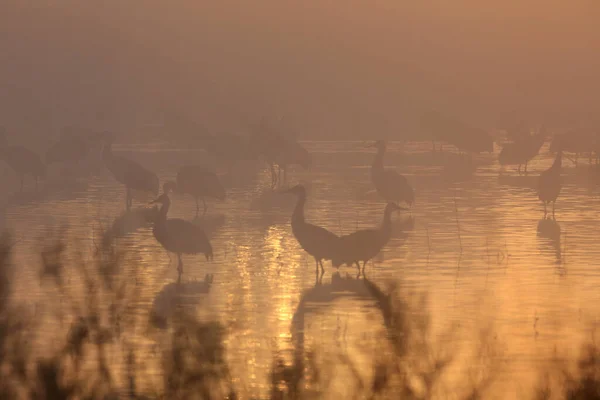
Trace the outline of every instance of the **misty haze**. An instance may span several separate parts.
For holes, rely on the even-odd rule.
[[[277,1],[108,0],[104,2],[2,0],[0,14],[0,399],[600,399],[600,349],[596,342],[600,303],[600,225],[600,115],[600,4],[590,0],[430,1],[426,2],[337,0]]]

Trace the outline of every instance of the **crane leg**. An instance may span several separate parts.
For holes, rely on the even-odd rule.
[[[276,185],[280,187],[282,183],[281,180],[281,175],[282,169],[280,165],[278,165],[277,176],[277,180]]]
[[[126,210],[129,211],[131,207],[132,202],[132,198],[131,191],[128,187],[126,190]]]
[[[315,256],[316,268],[316,274],[318,274],[319,270],[319,261]]]
[[[270,164],[271,176],[271,188],[274,189],[275,187],[276,181],[276,177],[275,168],[273,163]]]
[[[357,267],[359,275],[360,277],[361,267],[360,269],[360,264],[357,260],[355,263]]]
[[[553,218],[555,218],[555,201],[553,201],[552,214]]]
[[[182,254],[178,253],[178,264],[177,268],[178,274],[178,282],[180,282],[182,273],[183,273],[183,264],[182,260],[181,255]]]
[[[319,261],[319,262],[321,270],[321,277],[324,273],[324,268],[322,260]]]
[[[543,202],[544,206],[544,218],[546,218],[547,214],[547,205],[546,201]]]
[[[363,264],[362,271],[364,277],[365,269],[365,268],[367,261],[363,261]]]

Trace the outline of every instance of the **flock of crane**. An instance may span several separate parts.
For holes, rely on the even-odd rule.
[[[168,252],[177,254],[179,279],[183,272],[182,254],[204,254],[207,260],[213,258],[213,248],[201,226],[183,219],[167,218],[171,203],[170,194],[174,192],[189,194],[195,199],[197,218],[202,200],[204,215],[207,209],[205,196],[225,200],[226,192],[217,174],[206,167],[195,165],[184,165],[177,171],[176,180],[163,183],[161,195],[158,176],[135,161],[113,153],[112,146],[116,135],[106,132],[87,134],[66,133],[48,150],[44,161],[34,152],[22,146],[8,144],[3,131],[0,137],[0,157],[19,175],[22,190],[25,175],[30,175],[35,179],[37,191],[38,180],[45,176],[47,165],[57,162],[77,164],[89,154],[95,146],[100,146],[103,164],[126,189],[126,210],[132,207],[134,191],[148,192],[158,196],[153,202],[161,205],[154,219],[153,235]],[[297,201],[291,220],[292,231],[300,246],[315,259],[317,276],[324,273],[323,261],[330,260],[334,267],[357,265],[359,275],[364,272],[366,264],[378,254],[390,239],[392,227],[391,218],[393,212],[410,209],[415,200],[415,193],[407,179],[392,169],[384,169],[385,141],[378,141],[368,146],[377,149],[371,169],[371,181],[378,195],[387,203],[381,225],[376,229],[367,229],[340,236],[322,227],[306,222],[304,215],[306,191],[302,184],[280,192],[295,194]],[[298,142],[265,128],[256,130],[252,137],[233,135],[203,136],[203,147],[220,159],[232,161],[257,157],[262,158],[270,168],[272,189],[286,180],[288,166],[294,164],[309,168],[311,164],[311,155]],[[539,178],[538,195],[544,206],[544,218],[547,214],[547,206],[552,202],[552,215],[554,216],[555,203],[561,191],[561,167],[563,151],[573,151],[572,137],[555,136],[550,149],[556,152],[555,161],[549,169],[541,173]],[[520,175],[523,164],[527,174],[527,164],[538,154],[546,139],[546,131],[542,128],[537,133],[522,135],[505,145],[499,155],[499,163],[503,166],[516,164]],[[439,134],[432,139],[452,144],[460,150],[469,153],[493,150],[493,140],[485,134],[471,132],[463,137],[438,133],[443,132],[456,132],[460,127],[448,128],[448,122],[434,119],[429,120],[431,129]]]

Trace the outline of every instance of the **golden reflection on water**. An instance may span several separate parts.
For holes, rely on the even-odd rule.
[[[532,176],[551,165],[551,157],[544,148],[540,157],[530,164],[531,176],[519,177],[509,170],[499,177],[495,155],[480,155],[476,174],[458,173],[446,165],[451,155],[432,156],[427,144],[398,146],[392,143],[385,164],[394,165],[415,187],[414,226],[406,223],[407,216],[396,217],[393,237],[383,253],[366,267],[369,279],[381,286],[401,280],[407,291],[427,292],[433,338],[456,328],[461,333],[447,342],[459,349],[484,340],[501,357],[505,398],[537,380],[533,366],[542,364],[556,353],[577,354],[581,341],[590,337],[589,324],[597,319],[600,295],[597,289],[600,277],[599,251],[596,245],[599,229],[598,187],[588,185],[580,170],[566,169],[565,185],[557,206],[557,221],[545,221]],[[275,353],[287,358],[299,344],[292,330],[300,305],[307,309],[302,321],[302,347],[305,351],[320,350],[323,364],[347,355],[358,365],[369,365],[385,340],[382,318],[373,300],[347,294],[339,297],[331,287],[333,270],[327,261],[323,285],[315,286],[314,261],[297,245],[289,226],[293,200],[258,189],[267,180],[263,175],[245,188],[234,188],[225,203],[211,203],[208,214],[225,216],[224,222],[211,236],[216,260],[207,262],[202,255],[184,255],[184,289],[174,286],[176,257],[168,255],[154,240],[150,226],[143,226],[117,241],[125,250],[139,289],[134,314],[140,319],[135,339],[151,348],[158,339],[141,326],[155,307],[168,319],[178,306],[190,309],[201,318],[218,318],[227,328],[226,342],[228,362],[243,397],[264,397],[268,392],[268,376]],[[110,225],[123,211],[123,189],[107,173],[69,192],[67,197],[45,192],[34,199],[15,199],[7,204],[5,225],[16,233],[15,264],[19,265],[14,298],[31,303],[46,301],[44,288],[38,285],[39,239],[53,236],[61,226],[68,226],[69,237],[77,239],[84,259],[90,259],[97,242],[97,227]],[[315,167],[311,172],[293,171],[291,179],[305,182],[309,188],[306,218],[339,234],[379,225],[385,205],[370,194],[369,166],[373,155],[358,142],[308,144],[315,156]],[[170,217],[192,219],[193,199],[174,195]],[[172,176],[172,161],[160,152],[144,155],[161,174],[161,181]],[[329,389],[343,397],[352,389],[337,382]],[[470,365],[462,358],[452,370],[456,377]],[[338,366],[335,373],[349,381],[351,370]],[[355,276],[355,268],[341,267],[340,277]],[[247,193],[262,199],[254,209]],[[214,275],[213,284],[203,285],[208,273]],[[373,371],[358,371],[367,382]],[[139,198],[135,206],[147,206]],[[483,328],[489,329],[489,335],[480,334]],[[43,328],[52,333],[52,325]]]

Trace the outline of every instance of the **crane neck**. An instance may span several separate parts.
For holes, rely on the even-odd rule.
[[[165,223],[167,219],[167,215],[171,204],[170,200],[167,194],[163,193],[155,202],[161,202],[161,206],[158,212],[158,216],[157,217],[156,222],[159,226]]]
[[[104,143],[102,155],[104,160],[107,160],[112,158],[112,141],[109,141]]]
[[[373,170],[383,170],[384,166],[384,160],[385,148],[381,147],[377,149],[377,152],[374,161],[372,165]]]
[[[306,201],[306,195],[304,194],[300,194],[299,193],[297,202],[294,211],[292,215],[292,223],[303,223],[304,221],[304,208]]]
[[[559,150],[555,160],[551,168],[553,170],[557,170],[561,168],[562,164],[562,150]]]
[[[167,215],[170,207],[170,201],[166,200],[168,201],[163,202],[163,203],[158,213],[158,216],[156,221],[158,225],[164,225],[167,219]]]

